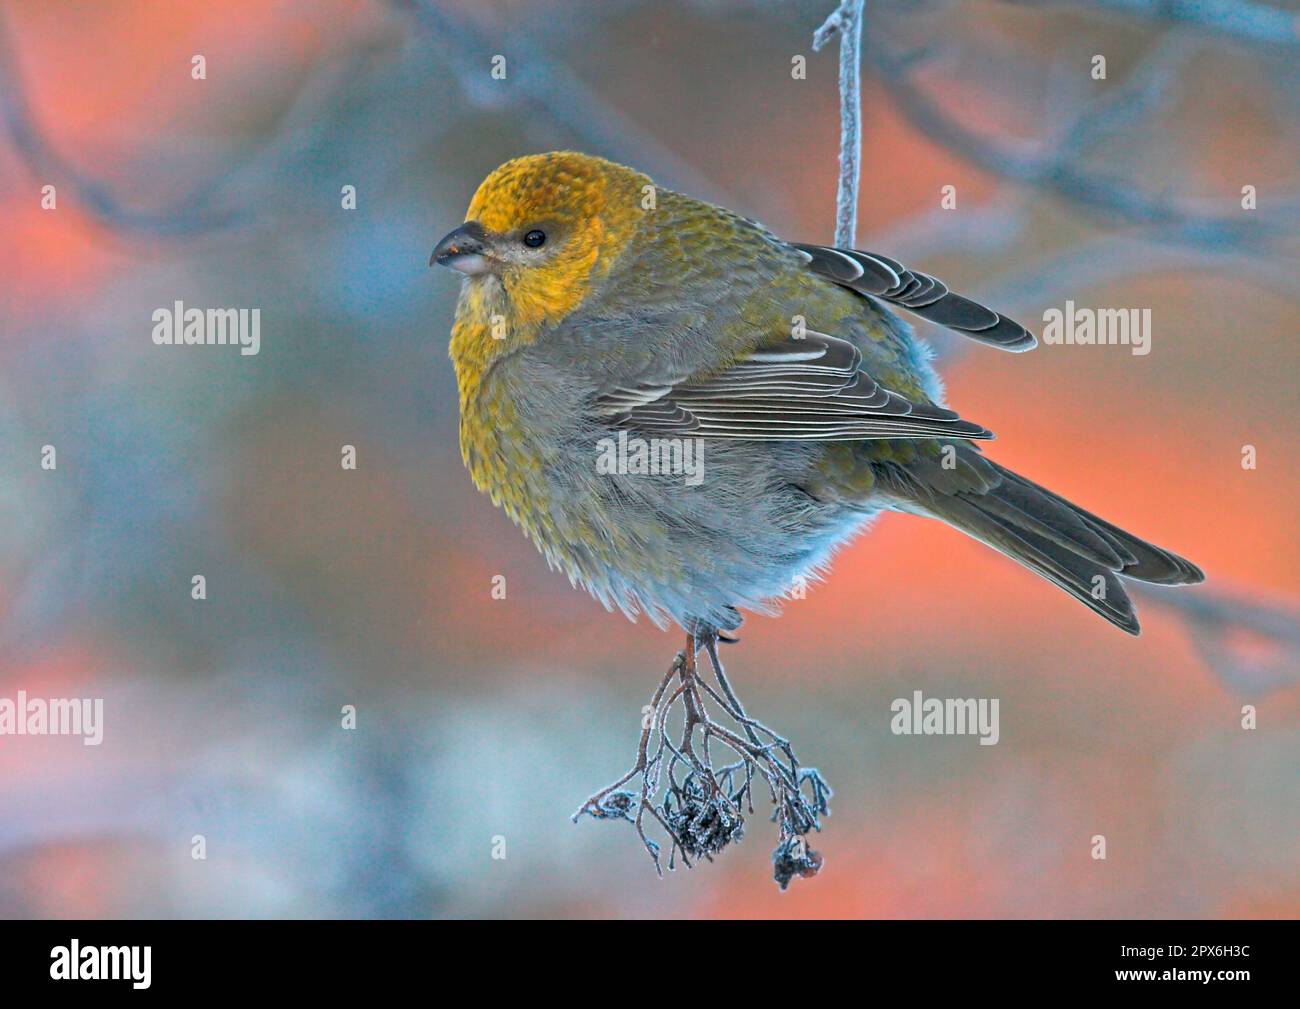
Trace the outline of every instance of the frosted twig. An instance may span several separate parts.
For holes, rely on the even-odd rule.
[[[807,834],[821,829],[820,819],[829,815],[830,788],[815,768],[801,767],[789,741],[747,714],[729,683],[717,655],[715,631],[689,634],[686,649],[679,653],[652,697],[633,766],[615,782],[589,797],[572,817],[575,822],[587,815],[599,820],[624,820],[631,823],[662,876],[661,845],[646,834],[646,813],[662,828],[669,841],[667,868],[674,869],[678,859],[688,869],[701,859],[708,860],[744,838],[746,814],[754,814],[754,785],[765,784],[773,807],[771,819],[778,824],[778,843],[773,853],[773,877],[783,891],[795,876],[810,877],[820,872],[822,856],[807,845]],[[722,693],[703,679],[696,659],[699,648],[704,648]],[[672,738],[667,723],[679,701],[683,720],[680,735]],[[721,757],[727,750],[737,759],[715,766],[712,750],[715,744]],[[715,704],[725,720],[716,720],[709,708]]]
[[[856,240],[856,219],[861,147],[860,110],[860,56],[864,0],[844,0],[813,35],[813,50],[820,51],[837,33],[840,38],[839,79],[841,130],[836,218],[835,245],[852,249]]]

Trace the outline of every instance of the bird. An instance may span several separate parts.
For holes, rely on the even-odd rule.
[[[538,546],[548,563],[609,608],[686,629],[689,646],[732,640],[746,613],[775,613],[796,587],[827,575],[833,555],[888,510],[941,520],[1021,564],[1130,635],[1141,630],[1125,581],[1184,586],[1204,580],[1202,570],[993,461],[980,448],[993,432],[948,407],[929,349],[899,313],[920,317],[990,348],[1023,353],[1038,341],[1014,320],[950,290],[942,281],[880,253],[784,240],[745,216],[657,185],[634,169],[583,152],[557,151],[514,158],[492,171],[473,194],[465,220],[437,243],[429,261],[463,274],[449,346],[458,387],[460,448],[472,480]],[[611,446],[670,462],[691,458],[701,472],[694,482],[668,466],[600,465]]]

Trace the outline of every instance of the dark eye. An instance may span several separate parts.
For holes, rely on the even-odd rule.
[[[531,248],[537,248],[543,245],[546,240],[546,235],[541,230],[532,230],[527,233],[523,239],[524,244]]]

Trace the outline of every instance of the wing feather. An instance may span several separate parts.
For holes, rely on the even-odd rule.
[[[808,257],[808,266],[814,272],[840,285],[901,307],[927,320],[986,344],[1014,352],[1023,352],[1038,345],[1035,336],[1018,323],[978,303],[950,291],[943,282],[925,273],[908,269],[900,263],[881,254],[804,244],[792,245]]]
[[[615,424],[650,434],[701,436],[766,440],[855,440],[916,437],[992,438],[990,431],[932,403],[913,401],[884,387],[861,370],[862,354],[852,342],[809,330],[804,339],[792,339],[758,350],[719,373],[703,378],[688,376],[670,384],[659,382],[607,389],[596,399],[595,412]]]

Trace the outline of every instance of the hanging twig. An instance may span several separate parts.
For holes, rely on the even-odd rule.
[[[700,859],[708,860],[745,836],[746,816],[755,813],[755,785],[764,785],[772,806],[771,820],[778,824],[778,843],[772,854],[774,880],[784,890],[793,878],[816,876],[822,865],[822,856],[808,845],[807,834],[821,829],[821,818],[829,815],[830,788],[815,768],[801,766],[789,741],[747,714],[728,682],[718,657],[716,631],[689,636],[686,649],[677,656],[652,697],[633,766],[621,778],[586,799],[573,817],[575,822],[583,817],[630,821],[662,876],[661,845],[646,834],[647,813],[665,834],[669,844],[667,868],[691,867]],[[703,647],[722,692],[703,679],[695,657]],[[679,714],[683,721],[680,735],[670,736],[669,719]],[[728,750],[734,758],[715,766],[714,749],[722,757]],[[711,708],[716,707],[724,718],[715,718]]]
[[[835,245],[844,248],[853,248],[856,240],[856,221],[861,148],[860,107],[860,56],[864,0],[844,0],[813,35],[813,49],[818,52],[837,34],[840,38],[839,78],[841,133],[836,218]]]

